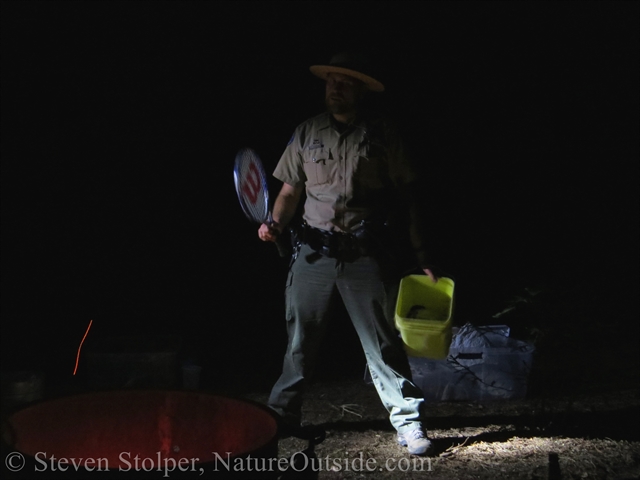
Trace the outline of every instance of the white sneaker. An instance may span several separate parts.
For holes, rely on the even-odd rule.
[[[398,434],[397,439],[398,443],[402,446],[406,446],[410,454],[417,455],[425,455],[431,446],[431,442],[427,437],[422,428],[417,428],[402,434]]]

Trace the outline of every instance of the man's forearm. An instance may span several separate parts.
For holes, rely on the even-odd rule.
[[[411,245],[418,262],[421,267],[425,267],[431,259],[428,258],[427,241],[430,234],[427,229],[427,210],[419,195],[419,188],[417,184],[413,183],[406,186],[403,192],[409,215],[409,234]]]
[[[295,215],[302,191],[300,187],[296,188],[286,184],[284,184],[274,203],[274,206],[272,214],[273,220],[280,228],[284,228],[290,222],[294,215]]]

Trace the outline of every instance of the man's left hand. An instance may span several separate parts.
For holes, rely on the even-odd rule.
[[[438,278],[430,269],[426,268],[422,270],[432,281],[433,283],[437,283],[438,279]]]

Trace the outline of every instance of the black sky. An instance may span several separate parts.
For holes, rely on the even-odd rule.
[[[322,108],[322,83],[308,72],[309,65],[326,62],[334,52],[348,48],[364,49],[378,64],[378,74],[388,89],[377,102],[399,120],[418,155],[425,178],[425,202],[432,206],[433,260],[458,281],[460,313],[477,319],[500,308],[506,297],[531,284],[604,283],[621,285],[614,303],[630,315],[637,311],[638,261],[638,3],[630,2],[19,2],[1,4],[2,308],[2,345],[4,362],[64,363],[75,356],[75,348],[90,318],[94,318],[96,336],[140,332],[179,332],[198,354],[221,360],[246,351],[279,359],[283,339],[282,290],[286,265],[269,245],[262,244],[237,204],[231,176],[234,153],[244,145],[256,148],[271,171],[296,125]]]

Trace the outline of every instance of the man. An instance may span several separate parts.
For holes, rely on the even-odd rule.
[[[302,399],[305,383],[313,367],[327,324],[327,315],[333,302],[342,300],[360,339],[376,389],[398,434],[398,441],[412,454],[425,455],[431,446],[422,423],[424,401],[422,393],[410,380],[410,371],[406,355],[393,323],[393,314],[400,275],[398,251],[393,249],[393,225],[405,212],[410,218],[412,247],[424,273],[435,282],[437,278],[428,266],[418,221],[420,217],[416,202],[405,198],[415,191],[416,177],[407,158],[402,142],[385,120],[365,111],[363,100],[369,91],[380,92],[385,88],[379,81],[366,74],[365,63],[354,53],[342,53],[333,57],[329,65],[313,65],[310,72],[326,80],[325,100],[327,112],[308,120],[297,127],[273,175],[284,183],[274,203],[272,225],[260,225],[258,235],[264,241],[275,241],[291,221],[304,194],[304,226],[295,233],[296,243],[286,285],[286,314],[289,339],[281,376],[272,389],[268,405],[279,414],[285,423],[294,427],[300,424]]]

